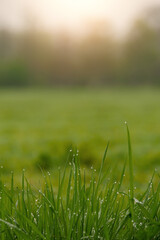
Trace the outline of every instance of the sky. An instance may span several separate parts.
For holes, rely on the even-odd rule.
[[[115,31],[120,32],[124,32],[129,26],[135,17],[139,15],[144,9],[159,4],[160,6],[160,0],[0,0],[0,27],[8,26],[14,29],[21,29],[29,21],[47,29],[52,30],[67,29],[70,31],[74,32],[82,30],[89,21],[103,20],[107,20],[111,25]]]

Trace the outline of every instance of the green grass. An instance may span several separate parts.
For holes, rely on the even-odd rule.
[[[159,109],[160,97],[160,89],[122,89],[118,90],[106,89],[62,89],[48,90],[21,89],[17,90],[0,90],[0,166],[3,165],[3,177],[7,179],[10,171],[14,170],[16,177],[21,172],[23,168],[27,169],[27,177],[36,181],[42,176],[38,166],[56,173],[58,166],[63,167],[68,150],[71,146],[79,149],[80,153],[81,165],[86,168],[90,168],[93,164],[98,170],[100,167],[100,161],[107,142],[110,141],[110,150],[108,153],[107,165],[111,165],[113,169],[112,174],[114,179],[120,173],[123,166],[123,162],[127,155],[126,144],[126,137],[124,123],[126,120],[130,125],[132,137],[132,144],[134,151],[133,155],[135,174],[134,179],[137,188],[144,188],[149,180],[155,168],[159,169],[160,151],[159,147],[160,139],[160,130],[159,126],[160,120],[160,113]]]
[[[45,239],[49,240],[64,239],[71,240],[78,239],[125,240],[135,239],[136,240],[147,240],[160,239],[160,182],[157,186],[153,186],[153,176],[147,187],[146,191],[138,196],[134,187],[133,170],[133,164],[130,137],[129,131],[127,125],[128,143],[128,153],[127,168],[129,165],[129,174],[130,178],[127,191],[123,189],[123,182],[126,165],[125,161],[119,180],[117,176],[117,182],[113,182],[109,179],[110,175],[106,171],[104,163],[107,156],[109,144],[107,145],[98,176],[92,166],[90,181],[86,181],[85,170],[80,169],[79,156],[78,151],[71,151],[67,161],[63,172],[59,169],[59,182],[57,191],[52,182],[53,177],[49,173],[44,175],[44,187],[38,189],[29,183],[25,176],[25,172],[22,173],[22,182],[21,187],[17,189],[14,184],[14,178],[12,174],[10,187],[4,185],[3,178],[0,184],[0,235],[2,240],[24,239],[39,240]],[[70,174],[66,174],[68,167]]]

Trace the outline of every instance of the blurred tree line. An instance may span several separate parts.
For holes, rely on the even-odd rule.
[[[54,85],[145,85],[160,85],[160,8],[153,8],[135,21],[130,30],[123,39],[118,39],[112,34],[108,25],[104,22],[97,22],[90,26],[86,35],[75,38],[64,32],[55,34],[51,34],[33,27],[20,32],[14,32],[4,29],[0,29],[0,86],[7,86]]]

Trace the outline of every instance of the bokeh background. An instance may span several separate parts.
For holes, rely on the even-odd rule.
[[[46,170],[51,170],[59,166],[63,166],[69,149],[75,147],[79,148],[82,165],[89,167],[93,165],[98,168],[108,139],[111,141],[107,164],[112,166],[115,179],[127,156],[127,142],[124,122],[128,121],[131,132],[135,166],[135,179],[142,186],[147,182],[155,168],[159,169],[160,153],[160,88],[160,2],[155,0],[130,0],[84,0],[38,0],[1,0],[0,5],[0,136],[0,163],[6,176],[11,170],[21,171],[23,167],[32,171],[32,175],[37,176],[40,167]]]

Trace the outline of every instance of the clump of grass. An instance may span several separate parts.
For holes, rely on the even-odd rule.
[[[91,169],[91,175],[90,182],[86,181],[85,170],[81,170],[77,151],[71,152],[65,167],[63,173],[59,169],[59,182],[58,189],[56,192],[52,183],[50,174],[45,174],[44,179],[45,184],[41,189],[37,189],[29,184],[28,180],[25,177],[25,172],[22,173],[22,187],[18,190],[14,185],[14,177],[13,172],[11,178],[11,187],[6,187],[2,181],[0,183],[0,239],[5,240],[16,239],[20,240],[25,239],[42,240],[40,239],[52,240],[65,239],[69,240],[74,239],[99,239],[103,240],[134,239],[144,239],[148,240],[153,239],[160,239],[160,183],[155,190],[153,186],[153,176],[145,192],[136,200],[133,177],[133,168],[132,155],[129,130],[127,126],[129,157],[129,172],[130,176],[129,189],[128,193],[121,191],[126,164],[124,166],[120,179],[115,182],[111,182],[106,176],[104,168],[104,163],[107,153],[109,144],[107,145],[101,165],[100,171],[98,177],[97,176],[94,168]],[[66,174],[67,167],[70,167],[70,174]]]

